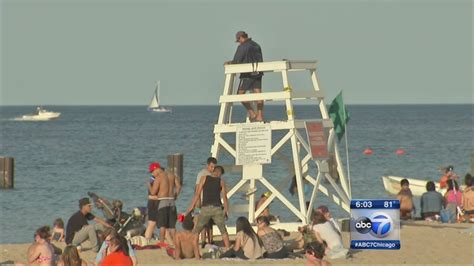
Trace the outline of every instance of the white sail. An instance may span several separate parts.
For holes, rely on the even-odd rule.
[[[155,89],[153,96],[149,105],[148,108],[149,109],[159,108],[159,101],[158,97],[159,93],[159,82],[157,82],[157,87]]]

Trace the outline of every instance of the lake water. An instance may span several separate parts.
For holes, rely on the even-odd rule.
[[[46,122],[12,121],[15,117],[34,112],[34,106],[10,107],[2,106],[0,110],[0,156],[15,157],[15,190],[0,190],[0,243],[29,242],[35,229],[42,225],[51,225],[54,219],[60,217],[65,221],[78,209],[78,200],[91,191],[110,199],[120,199],[125,203],[124,210],[128,211],[137,206],[146,206],[146,189],[144,184],[148,178],[147,168],[150,161],[159,161],[166,166],[167,154],[184,153],[184,190],[177,203],[179,212],[184,211],[191,199],[197,172],[203,167],[213,141],[213,126],[218,117],[219,106],[175,106],[171,114],[154,114],[147,112],[144,106],[53,106],[45,109],[62,112],[60,119]],[[454,165],[457,173],[462,177],[469,171],[471,154],[474,150],[473,105],[413,105],[363,106],[347,106],[351,116],[348,132],[350,166],[353,198],[385,198],[390,197],[384,192],[381,175],[393,175],[438,180],[440,176],[438,166]],[[287,174],[283,162],[276,158],[270,167],[265,167],[264,175],[295,204],[297,198],[289,196]],[[316,106],[295,106],[295,114],[298,119],[314,119],[319,117]],[[278,202],[271,204],[271,212],[280,216],[284,222],[297,219]],[[284,112],[283,106],[266,106],[265,111],[267,120],[282,120]],[[345,217],[346,213],[331,203],[327,198],[320,196],[316,204],[328,204],[337,217]],[[244,110],[239,105],[233,112],[233,121],[244,121]],[[238,182],[238,175],[227,175],[226,181],[230,186]],[[230,157],[224,154],[219,160],[223,164],[231,163]],[[400,157],[394,153],[397,148],[405,148],[406,154]],[[362,153],[368,146],[374,150],[374,155],[368,156]],[[231,203],[242,203],[242,198],[231,198]],[[290,149],[286,146],[281,153],[289,155]],[[228,221],[234,221],[238,214],[233,214]],[[274,142],[281,135],[276,133]],[[266,190],[260,189],[258,195]]]

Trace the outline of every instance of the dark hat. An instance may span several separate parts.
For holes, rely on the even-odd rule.
[[[450,165],[450,167],[449,165],[446,169],[447,173],[449,171],[453,171],[454,169],[454,167]]]
[[[238,31],[235,36],[236,37],[236,41],[237,43],[241,36],[242,37],[247,38],[248,36],[246,32],[242,31]]]
[[[79,208],[81,208],[86,205],[91,204],[90,200],[88,199],[90,198],[83,198],[79,200]]]

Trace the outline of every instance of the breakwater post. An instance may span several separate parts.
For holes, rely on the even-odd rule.
[[[168,169],[175,175],[179,178],[181,185],[183,185],[183,154],[177,153],[170,155],[167,156],[168,165]]]
[[[14,158],[10,157],[0,157],[0,179],[1,177],[0,186],[2,188],[14,188]]]

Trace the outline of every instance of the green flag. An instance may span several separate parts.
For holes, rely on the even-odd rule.
[[[329,108],[329,115],[332,121],[333,121],[335,133],[337,134],[338,138],[339,142],[343,136],[345,132],[345,128],[350,116],[346,109],[344,105],[342,94],[342,90],[332,102]]]

